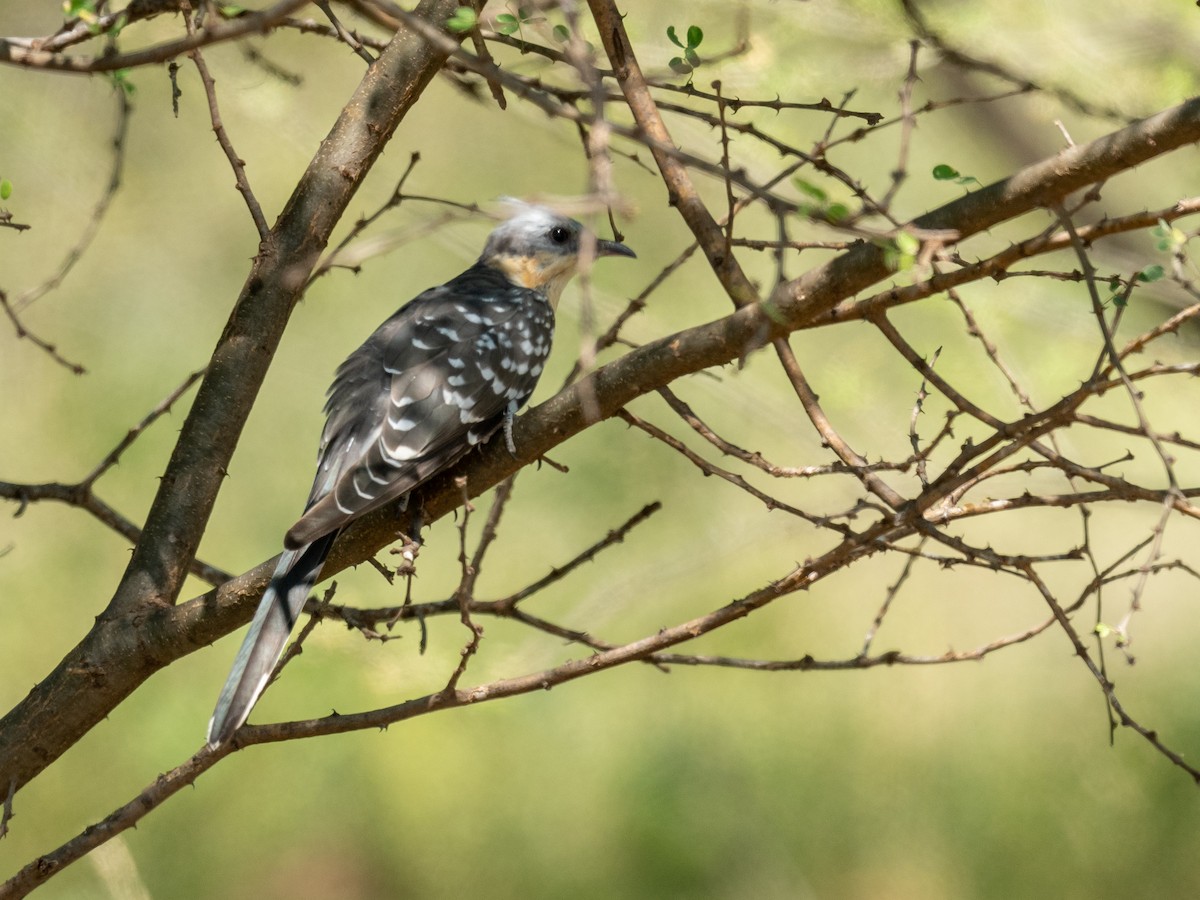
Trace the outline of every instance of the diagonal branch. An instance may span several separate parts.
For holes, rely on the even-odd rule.
[[[409,31],[399,32],[376,63],[370,68],[314,157],[258,254],[217,345],[146,520],[142,536],[109,605],[87,635],[37,687],[0,722],[0,782],[24,784],[68,748],[157,669],[194,648],[178,642],[183,635],[154,632],[143,616],[148,611],[161,611],[175,602],[205,529],[228,464],[290,315],[335,225],[402,119],[441,67],[446,56]],[[416,14],[441,25],[452,14],[455,0],[423,0]]]
[[[754,347],[795,330],[827,324],[838,304],[888,275],[881,247],[860,245],[780,288],[772,304],[751,304],[723,318],[652,341],[587,376],[588,388],[573,385],[518,419],[514,436],[519,452],[514,459],[503,446],[489,445],[422,489],[420,499],[429,524],[448,513],[460,501],[452,475],[467,474],[471,495],[482,493],[594,423],[587,417],[583,396],[595,397],[601,417],[611,417],[629,402],[689,374],[737,360]],[[1028,167],[1009,178],[944,205],[916,221],[970,235],[1037,208],[1083,186],[1200,139],[1200,102],[1199,98]],[[178,629],[188,636],[184,642],[201,647],[248,621],[275,563],[268,560],[222,587],[162,615],[172,620],[166,632]],[[395,539],[396,524],[391,514],[384,510],[357,521],[335,546],[323,573],[325,578],[372,556]]]

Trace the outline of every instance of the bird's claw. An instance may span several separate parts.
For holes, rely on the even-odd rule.
[[[513,426],[515,419],[516,410],[514,404],[510,404],[505,413],[503,423],[503,428],[506,448],[511,456],[516,460],[517,454],[515,444],[513,437]]]

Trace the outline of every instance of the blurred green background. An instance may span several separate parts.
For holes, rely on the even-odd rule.
[[[545,693],[409,721],[386,731],[255,748],[227,759],[124,836],[52,880],[40,897],[750,897],[947,898],[1195,896],[1200,892],[1200,795],[1185,775],[1126,731],[1110,746],[1102,696],[1061,633],[1053,631],[977,664],[848,672],[769,674],[630,666]],[[76,481],[188,373],[205,364],[258,243],[212,131],[195,69],[184,64],[177,119],[165,70],[137,70],[123,186],[94,244],[63,286],[26,311],[25,324],[90,370],[78,379],[0,326],[0,479]],[[529,603],[531,611],[612,641],[633,639],[740,597],[828,546],[828,537],[712,479],[620,422],[608,421],[553,453],[571,472],[523,472],[478,594],[498,598],[561,564],[653,499],[665,508],[622,544]],[[395,247],[361,271],[321,278],[296,312],[233,462],[200,556],[235,573],[274,555],[307,490],[321,422],[321,399],[335,365],[400,302],[459,271],[477,254],[489,224],[477,217],[428,228],[444,209],[408,202],[372,232]],[[943,3],[922,8],[957,46],[1130,117],[1151,113],[1196,93],[1200,13],[1188,3],[1020,2],[999,5]],[[661,71],[674,53],[664,29],[701,25],[711,55],[735,42],[737,16],[748,16],[752,44],[745,54],[696,74],[699,87],[719,76],[728,95],[813,101],[858,89],[851,106],[896,115],[910,34],[893,3],[630,3],[626,23],[644,66]],[[0,69],[0,174],[16,186],[7,206],[32,231],[0,234],[0,285],[13,297],[48,276],[89,219],[110,167],[114,101],[108,81]],[[0,873],[8,874],[102,817],[197,748],[240,634],[162,671],[18,797],[11,835],[0,843]],[[406,189],[465,202],[585,191],[586,175],[574,130],[514,101],[507,113],[438,79],[408,118],[350,210],[346,224],[384,202],[414,151],[422,155]],[[0,523],[0,707],[8,710],[82,637],[126,565],[128,545],[81,512],[44,502]],[[228,46],[207,50],[225,122],[271,222],[362,72],[347,50],[312,37],[280,33],[254,46],[304,83],[291,87]],[[415,628],[383,646],[327,624],[253,714],[261,722],[392,704],[443,685],[466,633],[449,617],[429,622],[429,653],[419,656]],[[1119,127],[1038,93],[998,104],[956,107],[921,119],[897,212],[912,217],[962,191],[925,174],[944,162],[987,183],[1062,147],[1059,119],[1078,143]],[[792,343],[837,427],[870,458],[904,456],[917,378],[867,325],[798,334]],[[1109,656],[1120,695],[1135,716],[1192,759],[1199,748],[1196,582],[1179,572],[1157,575],[1134,626],[1136,667]],[[1040,404],[1086,378],[1098,345],[1084,288],[1031,279],[974,286],[963,294]],[[695,651],[774,658],[851,658],[903,561],[872,558],[695,646]],[[875,646],[933,655],[969,648],[1044,620],[1046,605],[1025,586],[998,574],[917,568]],[[783,466],[829,462],[768,354],[677,388],[713,426]],[[639,260],[598,266],[589,302],[601,328],[690,242],[654,174],[618,158],[617,184],[638,210],[621,225]],[[949,305],[937,297],[895,316],[921,353],[943,347],[938,369],[1005,416],[1019,411]],[[723,315],[729,306],[697,257],[669,279],[625,334],[642,341]],[[191,394],[98,483],[99,495],[135,521],[144,516]],[[492,621],[464,684],[523,674],[583,652],[508,623]],[[1105,186],[1103,209],[1113,215],[1166,205],[1196,191],[1197,153],[1189,148]],[[956,527],[1009,553],[1069,549],[1081,539],[1078,513],[1030,512]],[[458,532],[445,520],[428,532],[415,599],[443,599],[457,581]],[[1150,532],[1159,510],[1124,505],[1093,517],[1094,544],[1104,564]],[[900,131],[892,129],[831,156],[880,193],[894,167]],[[534,402],[554,393],[588,331],[573,289],[562,306],[556,356]],[[1195,382],[1163,382],[1147,399],[1159,429],[1192,428],[1198,398]],[[849,480],[760,485],[810,509],[842,510],[859,494]],[[825,131],[826,116],[761,110],[736,116],[805,148]],[[916,102],[997,91],[999,85],[935,67],[926,53]],[[402,595],[365,567],[339,576],[338,600],[364,606],[396,603]],[[42,34],[59,24],[57,3],[0,5],[0,34]],[[1129,273],[1157,257],[1147,234],[1096,248],[1108,270]],[[1066,449],[1090,464],[1119,457],[1129,443],[1070,432]],[[1162,286],[1129,310],[1128,332],[1166,317],[1178,299]],[[669,120],[676,142],[717,159],[720,135],[691,120]],[[740,138],[734,154],[762,179],[782,166],[774,153]],[[1046,216],[1007,226],[971,245],[974,255],[1049,224]],[[1196,524],[1173,520],[1164,553],[1195,559]],[[1091,575],[1082,561],[1051,572],[1054,587],[1070,600]],[[1196,359],[1195,331],[1154,349],[1156,359]],[[1162,476],[1146,446],[1121,471],[1155,485]],[[633,409],[682,436],[660,400],[646,397]],[[746,268],[769,286],[773,260],[746,252]],[[535,75],[545,62],[508,55],[504,64]],[[1120,617],[1128,587],[1106,593],[1108,615]],[[931,436],[945,407],[932,399],[921,430]],[[813,251],[787,263],[793,275],[825,258]],[[179,25],[164,17],[143,33],[163,39]],[[746,235],[771,237],[769,223],[746,216]],[[1128,407],[1114,396],[1104,412],[1128,420]],[[1049,475],[1021,486],[1061,490]],[[724,187],[704,185],[719,210]]]

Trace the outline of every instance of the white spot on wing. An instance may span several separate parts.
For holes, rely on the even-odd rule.
[[[386,439],[381,435],[379,442],[384,454],[385,461],[394,466],[400,462],[410,460],[420,455],[420,451],[412,447],[403,444],[399,444],[393,448],[388,445]]]
[[[406,417],[399,420],[395,420],[389,417],[388,422],[390,426],[398,431],[405,432],[412,430],[418,424],[417,420]]]

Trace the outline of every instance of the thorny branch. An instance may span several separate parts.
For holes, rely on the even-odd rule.
[[[237,190],[242,194],[256,228],[260,241],[267,241],[270,230],[260,205],[251,188],[245,173],[245,163],[239,156],[234,148],[220,115],[216,93],[216,85],[199,47],[195,47],[187,53],[189,57],[195,65],[205,91],[213,131],[234,172]],[[185,12],[184,18],[189,36],[194,36],[197,32],[194,16]]]
[[[112,450],[79,482],[67,484],[57,482],[40,484],[0,482],[0,498],[14,501],[18,504],[14,517],[20,517],[31,503],[46,500],[54,500],[84,509],[102,523],[134,544],[141,538],[141,529],[97,496],[94,489],[97,481],[118,463],[122,455],[156,420],[170,411],[175,402],[187,392],[204,374],[204,369],[191,374],[139,422],[131,428]],[[191,573],[215,587],[231,579],[231,574],[194,557],[190,564]]]
[[[18,337],[27,339],[61,365],[78,375],[85,372],[84,366],[66,359],[54,344],[33,334],[22,321],[21,313],[44,295],[59,288],[68,275],[91,245],[121,184],[124,166],[126,141],[131,111],[129,100],[124,91],[118,88],[114,92],[117,108],[117,124],[111,144],[112,150],[111,172],[106,186],[79,238],[67,251],[55,272],[43,282],[24,291],[11,301],[0,288],[0,302]]]

